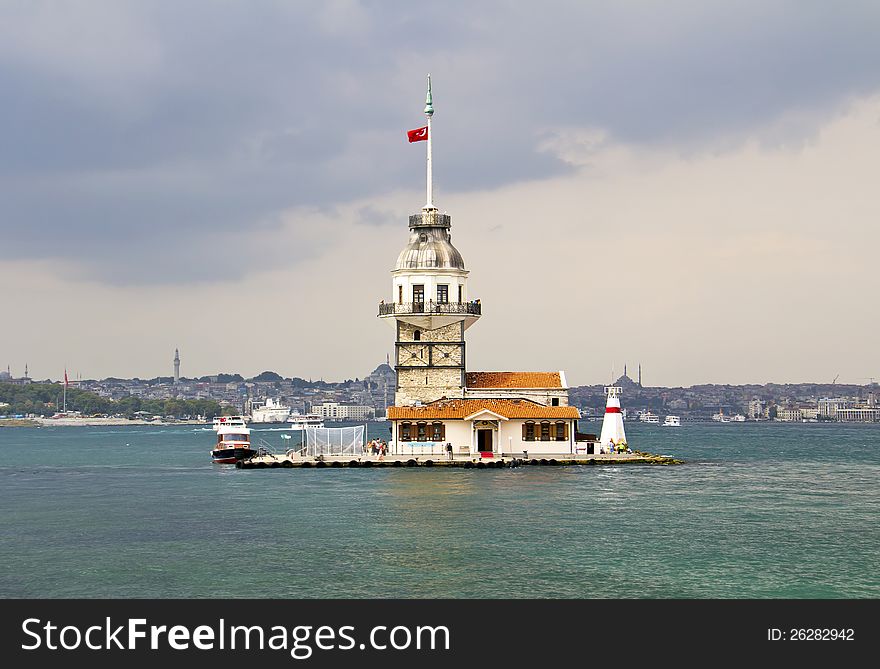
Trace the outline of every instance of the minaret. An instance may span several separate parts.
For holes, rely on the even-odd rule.
[[[430,402],[443,397],[462,398],[465,384],[465,330],[481,316],[481,306],[478,300],[468,302],[467,275],[463,259],[450,241],[451,216],[439,213],[434,203],[432,165],[433,116],[434,112],[429,74],[424,112],[427,118],[426,203],[421,212],[409,217],[410,240],[399,255],[392,277],[392,301],[380,304],[378,315],[396,326],[395,367],[397,380],[394,404],[398,407]]]
[[[641,366],[639,362],[638,369],[638,385],[641,389],[642,385]]]
[[[173,382],[175,385],[179,384],[180,378],[180,362],[179,353],[178,349],[175,349],[175,355],[173,363],[174,363],[174,378]]]

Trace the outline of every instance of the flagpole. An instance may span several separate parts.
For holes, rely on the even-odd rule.
[[[427,202],[424,209],[428,210],[435,209],[433,198],[432,154],[432,141],[433,137],[432,126],[432,116],[434,112],[432,102],[431,79],[428,73],[427,80],[427,86],[426,105],[424,111],[427,118],[427,130],[428,134],[427,141]]]

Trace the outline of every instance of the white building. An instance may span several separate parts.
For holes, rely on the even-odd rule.
[[[319,415],[326,420],[341,420],[360,421],[372,419],[375,415],[375,411],[372,406],[360,405],[352,405],[333,402],[325,402],[321,404],[315,404],[311,406],[311,413]]]
[[[850,408],[854,407],[854,401],[844,398],[822,398],[818,400],[818,413],[819,417],[828,418],[836,418],[837,412],[840,409]]]
[[[452,445],[456,454],[484,455],[563,454],[572,454],[579,411],[568,403],[568,389],[563,372],[466,372],[465,331],[481,318],[481,301],[469,298],[468,275],[461,253],[451,244],[451,216],[439,212],[433,201],[431,161],[433,108],[429,81],[425,112],[427,119],[427,202],[420,212],[409,217],[410,236],[392,271],[392,301],[379,304],[379,316],[395,327],[395,405],[387,409],[392,428],[391,453],[400,454],[440,453],[447,442]]]

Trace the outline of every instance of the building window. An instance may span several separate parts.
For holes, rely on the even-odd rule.
[[[424,303],[424,285],[413,285],[413,303]]]
[[[398,303],[401,304],[403,303],[403,286],[399,284],[398,289],[399,287]]]
[[[416,341],[420,341],[421,337],[421,333],[420,330],[415,330],[413,334],[413,340]]]
[[[426,437],[427,427],[426,423],[417,423],[417,441],[426,441],[427,439]]]
[[[559,406],[559,398],[557,397],[553,397],[555,398],[551,398],[551,406]]]
[[[560,421],[556,423],[556,432],[555,437],[556,441],[563,441],[567,440],[567,427],[566,423]]]
[[[400,430],[400,441],[411,441],[411,423],[402,423]]]
[[[448,303],[448,293],[449,285],[442,284],[437,286],[437,303],[442,304]]]
[[[458,303],[461,304],[463,300],[463,286],[459,284],[458,289]]]
[[[545,421],[540,424],[540,441],[550,441],[550,422]]]
[[[434,441],[443,441],[445,438],[445,424],[438,422],[432,423],[431,440]]]
[[[536,430],[535,429],[535,423],[530,421],[523,424],[523,441],[535,441]]]

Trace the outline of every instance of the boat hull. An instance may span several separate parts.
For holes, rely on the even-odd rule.
[[[228,448],[214,449],[211,453],[213,462],[219,464],[234,464],[239,461],[247,459],[255,455],[255,451],[248,447],[237,447],[233,448]]]

